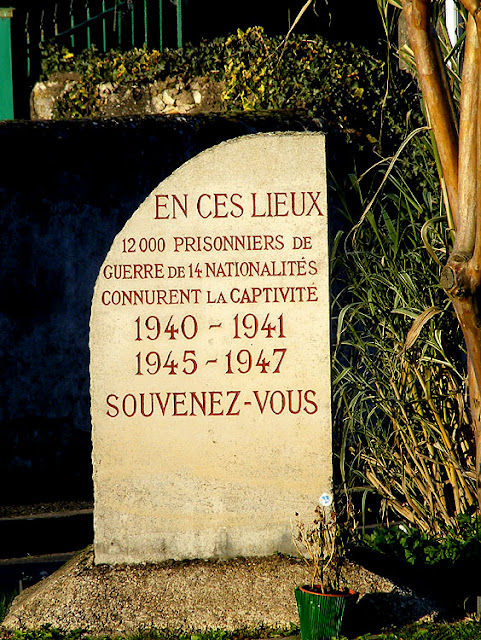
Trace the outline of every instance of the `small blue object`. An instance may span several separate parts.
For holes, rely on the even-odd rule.
[[[322,494],[321,495],[319,499],[319,504],[324,507],[328,507],[331,506],[332,502],[332,495],[326,492]]]

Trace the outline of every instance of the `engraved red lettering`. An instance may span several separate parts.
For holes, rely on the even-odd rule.
[[[139,264],[134,264],[133,267],[133,278],[142,278],[146,276],[142,276],[143,265]],[[125,267],[129,266],[130,268],[130,265],[125,265]],[[144,266],[147,267],[147,265]]]
[[[320,191],[314,196],[313,192],[307,192],[310,197],[312,201],[311,207],[307,213],[306,215],[310,215],[311,211],[315,208],[318,212],[318,215],[322,216],[323,215],[319,206],[317,203],[317,201],[320,195]]]
[[[183,203],[180,198],[180,197],[174,194],[170,196],[168,194],[158,194],[155,196],[156,206],[156,212],[155,219],[170,219],[168,218],[176,219],[176,213],[180,211],[186,218],[187,216],[188,194],[183,194]],[[171,212],[168,211],[168,206],[170,197],[171,197]]]
[[[283,192],[274,192],[274,199],[275,211],[274,216],[279,217],[283,217],[287,216],[289,212],[286,207],[287,193]],[[281,211],[282,208],[282,213]]]
[[[201,210],[201,201],[205,198],[209,199],[210,201],[211,196],[208,194],[203,194],[199,196],[197,203],[197,210],[200,216],[205,219],[209,217],[212,213],[212,211],[209,211],[204,214]]]
[[[183,412],[179,410],[179,405],[181,408],[184,406],[186,394],[185,392],[173,392],[173,416],[184,416],[188,415],[187,409]]]
[[[186,218],[187,216],[187,194],[183,194],[184,199],[184,203],[182,204],[179,198],[175,195],[172,196],[173,201],[172,210],[172,218],[175,219],[176,217],[176,206],[177,204],[179,208],[182,213],[183,213]]]
[[[214,196],[214,218],[225,218],[228,216],[228,212],[221,214],[220,209],[226,209],[226,204],[227,194],[223,193],[215,193]]]
[[[238,203],[235,198],[242,199],[242,195],[237,193],[236,193],[231,196],[231,201],[233,205],[239,209],[239,211],[236,216],[233,209],[230,214],[234,217],[239,217],[243,215],[244,210],[242,205],[239,201]]]
[[[296,195],[298,195],[294,192],[291,192],[291,204],[292,212],[294,216],[301,216],[304,214],[305,210],[305,192],[301,192],[302,194],[302,211],[296,211]]]
[[[123,399],[122,404],[122,410],[125,416],[128,417],[132,417],[135,415],[137,407],[137,401],[134,395],[132,394],[126,394]],[[130,413],[127,411],[128,407],[128,399],[132,400],[131,404]]]
[[[285,396],[281,391],[277,390],[272,393],[270,399],[270,407],[272,412],[276,415],[280,415],[284,411],[286,404]],[[278,397],[279,401],[274,400]]]
[[[233,394],[235,394],[229,407],[227,411],[226,415],[231,416],[229,415],[234,415],[236,416],[240,414],[240,411],[234,412],[233,410],[236,403],[240,395],[240,391],[228,391],[227,393],[227,397],[228,397]]]
[[[262,401],[259,397],[259,392],[257,391],[253,391],[254,395],[256,399],[261,414],[263,414],[265,408],[269,397],[270,391],[266,391],[265,393],[265,397],[263,403]]]
[[[164,202],[163,199],[167,199],[168,201],[168,195],[160,194],[162,195],[157,195],[155,196],[156,204],[156,212],[155,219],[167,219],[169,218],[169,214],[164,215],[160,215],[161,209],[163,213],[165,213],[164,209],[167,209],[167,202]]]
[[[252,217],[264,217],[266,216],[266,212],[260,213],[257,212],[257,193],[252,193]]]
[[[113,418],[118,416],[119,414],[119,410],[117,406],[113,404],[112,404],[111,400],[112,398],[116,400],[118,400],[119,399],[117,395],[113,394],[109,394],[106,399],[106,402],[109,407],[115,411],[115,413],[110,413],[110,408],[106,413],[106,415]]]
[[[306,407],[304,407],[304,411],[309,414],[313,414],[317,412],[318,410],[318,404],[309,398],[308,399],[308,394],[312,394],[315,398],[316,392],[313,390],[307,390],[304,394],[304,399],[307,404],[312,405],[312,409],[310,410]]]
[[[190,415],[195,416],[196,414],[194,410],[194,401],[200,409],[203,415],[206,415],[206,392],[204,391],[200,393],[202,393],[202,400],[199,399],[196,392],[191,392],[191,408]]]
[[[288,402],[289,412],[292,414],[296,414],[300,413],[301,409],[302,399],[302,391],[300,390],[297,391],[297,402],[295,406],[294,405],[293,394],[296,393],[292,390],[288,390]]]
[[[145,395],[144,393],[140,393],[140,409],[141,413],[144,417],[148,417],[152,416],[154,411],[153,399],[153,395],[152,393],[148,394],[150,395],[150,413],[146,413],[145,408]]]
[[[163,404],[160,395],[161,394],[157,392],[154,394],[156,398],[162,413],[162,415],[165,415],[165,411],[167,407],[168,403],[171,394],[169,391],[167,394],[164,403]]]
[[[224,414],[223,410],[221,408],[220,412],[216,412],[213,408],[221,404],[221,399],[218,399],[218,396],[222,397],[222,392],[220,391],[211,391],[209,392],[210,398],[210,411],[209,415],[219,416]]]

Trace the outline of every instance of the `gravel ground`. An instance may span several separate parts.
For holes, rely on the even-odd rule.
[[[298,624],[294,587],[307,581],[305,566],[300,560],[278,556],[266,558],[162,563],[157,565],[111,566],[93,564],[93,550],[89,548],[80,553],[54,574],[26,590],[16,598],[1,628],[4,635],[6,630],[38,627],[45,623],[66,630],[82,628],[95,635],[108,634],[124,635],[151,628],[190,631],[218,628],[234,631],[244,629],[277,628],[288,629]],[[438,613],[434,604],[357,565],[347,564],[344,582],[360,594],[355,613],[356,635],[367,631],[374,632],[386,627],[423,619],[433,619]]]
[[[59,515],[57,514],[76,512],[86,510],[93,509],[93,501],[83,500],[85,501],[65,501],[30,504],[6,505],[0,505],[0,518],[10,518],[26,516]]]

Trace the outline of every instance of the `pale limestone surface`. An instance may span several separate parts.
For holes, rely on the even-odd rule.
[[[209,149],[182,166],[152,192],[117,236],[99,273],[92,304],[90,345],[95,505],[95,558],[101,564],[156,562],[168,559],[255,556],[292,552],[291,522],[298,511],[306,522],[312,515],[321,494],[331,492],[332,459],[331,438],[328,255],[326,175],[324,137],[319,133],[247,135]]]

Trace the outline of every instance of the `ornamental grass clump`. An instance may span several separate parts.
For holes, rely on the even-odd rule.
[[[347,496],[372,494],[379,498],[382,519],[400,518],[425,534],[443,538],[459,533],[462,515],[470,517],[477,512],[475,442],[470,403],[468,356],[453,301],[442,289],[440,277],[452,251],[456,227],[438,146],[428,120],[428,126],[414,127],[394,156],[380,162],[361,178],[352,177],[350,195],[354,192],[358,199],[357,203],[342,201],[340,206],[353,230],[336,241],[345,250],[337,254],[334,260],[341,286],[334,302],[334,315],[337,320],[334,387],[339,433],[340,468]],[[449,62],[445,69],[456,111],[460,94],[460,60],[463,38],[451,46],[443,20],[442,3],[420,3],[432,7],[443,58]],[[378,4],[385,22],[387,37],[392,36],[401,5],[397,0],[380,0]],[[405,44],[400,53],[405,63],[415,71],[413,51]],[[354,501],[363,507],[367,500]]]
[[[336,282],[343,282],[334,302],[333,313],[337,326],[333,384],[339,437],[340,467],[347,495],[351,497],[360,494],[378,496],[383,520],[400,518],[424,532],[442,536],[459,528],[459,515],[473,513],[476,509],[473,437],[466,394],[465,352],[454,312],[439,286],[440,265],[447,254],[449,238],[441,227],[447,215],[438,189],[435,156],[428,130],[419,129],[403,150],[408,155],[414,144],[416,156],[423,159],[424,188],[416,188],[402,163],[382,172],[383,187],[374,199],[363,194],[363,181],[352,178],[352,191],[356,192],[365,213],[361,222],[352,217],[353,206],[342,208],[352,225],[352,231],[337,240],[343,248],[335,257]]]

